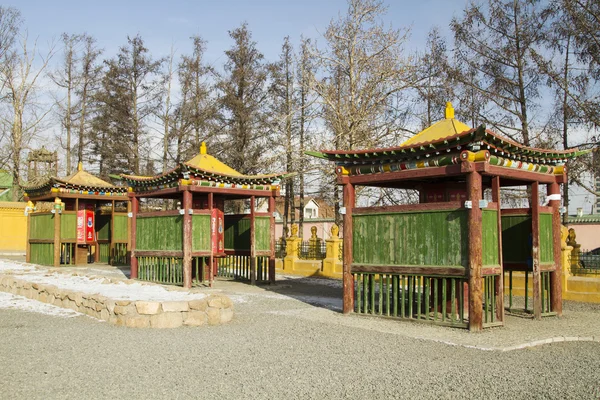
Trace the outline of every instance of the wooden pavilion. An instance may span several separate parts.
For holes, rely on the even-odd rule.
[[[547,315],[562,315],[560,245],[559,184],[566,181],[565,162],[581,153],[576,150],[558,151],[527,147],[499,135],[482,126],[472,129],[454,118],[454,110],[448,102],[444,118],[397,147],[361,150],[309,152],[308,154],[336,162],[337,183],[343,186],[343,245],[343,311],[410,319],[468,328],[473,331],[504,324],[504,272],[520,271],[533,277],[533,316],[537,319]],[[415,189],[419,192],[420,204],[377,207],[356,207],[355,192],[357,186]],[[505,209],[500,207],[501,189],[513,186],[526,186],[530,195],[528,208]],[[546,197],[540,205],[540,185],[546,185]],[[483,197],[486,190],[492,195]]]
[[[131,277],[155,282],[181,284],[188,289],[193,284],[207,281],[212,283],[216,275],[247,279],[253,284],[258,280],[274,282],[275,278],[275,200],[279,193],[279,183],[286,175],[281,174],[250,176],[243,175],[207,153],[206,147],[203,142],[199,154],[171,170],[152,177],[121,175],[128,184],[132,203],[132,236]],[[226,214],[226,203],[232,200],[245,201],[250,213]],[[267,199],[269,212],[257,212],[257,199]],[[162,206],[153,209],[152,204],[158,205],[155,199],[162,199]],[[171,199],[171,208],[163,201]]]
[[[83,170],[81,162],[78,170],[67,178],[47,177],[39,183],[24,187],[25,199],[29,201],[27,209],[28,221],[26,258],[28,262],[54,266],[80,264],[91,262],[104,262],[114,264],[126,264],[129,245],[129,223],[126,212],[130,203],[127,194],[127,188],[115,186]]]

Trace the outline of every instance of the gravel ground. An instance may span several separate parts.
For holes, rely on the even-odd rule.
[[[375,318],[341,315],[341,289],[336,282],[311,279],[284,279],[274,286],[252,286],[231,282],[217,282],[217,288],[202,290],[223,292],[235,301],[235,318],[225,326],[160,330],[116,327],[87,317],[63,318],[15,310],[0,310],[0,399],[258,399],[372,399],[425,398],[600,399],[600,343],[594,341],[553,343],[514,351],[480,350],[499,348],[555,336],[588,336],[589,331],[600,336],[600,309],[596,306],[565,302],[565,317],[545,319],[539,322],[513,317],[508,318],[506,327],[473,334],[462,330]]]

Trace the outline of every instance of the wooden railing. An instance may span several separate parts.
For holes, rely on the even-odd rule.
[[[533,279],[529,276],[534,274],[530,271],[515,271],[523,275],[523,287],[515,287],[513,283],[513,271],[507,271],[508,279],[505,278],[505,286],[508,281],[508,303],[507,310],[511,312],[533,314]],[[552,271],[540,271],[540,278],[541,302],[541,316],[548,316],[557,314],[551,310],[551,283],[550,278]],[[523,302],[521,305],[521,297],[523,297]],[[516,300],[518,296],[518,303]]]
[[[246,280],[251,280],[251,273],[250,256],[246,255],[227,255],[226,257],[218,259],[218,272],[217,276],[222,277]],[[256,281],[269,281],[269,257],[265,256],[258,256],[256,259]]]
[[[355,313],[360,314],[378,315],[462,327],[467,327],[467,319],[465,315],[465,293],[464,288],[468,281],[465,277],[447,277],[385,273],[354,273],[355,295]]]

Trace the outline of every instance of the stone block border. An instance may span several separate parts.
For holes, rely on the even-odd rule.
[[[221,325],[230,322],[233,317],[233,303],[227,296],[212,294],[204,298],[187,301],[146,301],[114,300],[98,294],[83,293],[59,288],[53,285],[35,283],[19,279],[12,276],[0,275],[0,291],[6,292],[71,310],[77,311],[88,316],[120,326],[139,328],[175,328],[183,326]]]

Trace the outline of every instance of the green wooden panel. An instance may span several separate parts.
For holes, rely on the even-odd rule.
[[[467,230],[467,212],[463,210],[447,211],[435,211],[399,213],[389,213],[358,215],[353,215],[353,254],[354,262],[360,264],[393,265],[467,266],[468,255]]]
[[[250,250],[250,220],[248,215],[243,216],[233,215],[225,215],[224,220],[225,230],[224,235],[225,245],[225,249],[232,250]]]
[[[120,240],[124,241],[128,239],[128,219],[127,215],[114,215],[114,228],[112,233],[115,240]]]
[[[54,239],[54,214],[31,214],[30,239]]]
[[[192,216],[192,247],[193,251],[210,251],[211,247],[210,234],[210,227],[211,215],[206,215],[196,214]]]
[[[540,213],[540,221],[539,225],[540,229],[540,263],[554,263],[554,253],[553,255],[554,248],[552,226],[552,214]]]
[[[225,249],[232,250],[250,250],[250,219],[249,215],[225,215]],[[258,251],[266,251],[270,250],[270,217],[255,217],[255,249]]]
[[[258,251],[266,251],[270,250],[270,217],[256,217],[255,222],[255,236],[256,244],[255,249]]]
[[[137,218],[136,241],[136,249],[141,250],[182,250],[183,242],[182,221],[184,216],[179,215],[175,216],[164,216]]]
[[[502,253],[504,262],[525,263],[531,258],[531,216],[524,214],[522,215],[504,215],[501,217],[502,231]]]
[[[482,229],[483,233],[482,242],[482,261],[483,265],[499,265],[498,236],[497,210],[482,210]]]
[[[61,214],[61,239],[70,240],[76,240],[76,220],[77,218],[76,214]]]
[[[30,246],[30,250],[31,258],[30,256],[31,263],[45,265],[54,265],[54,243],[32,243]]]
[[[111,230],[110,224],[111,220],[111,215],[96,215],[95,222],[95,229],[97,233],[97,238],[100,240],[110,240]]]

